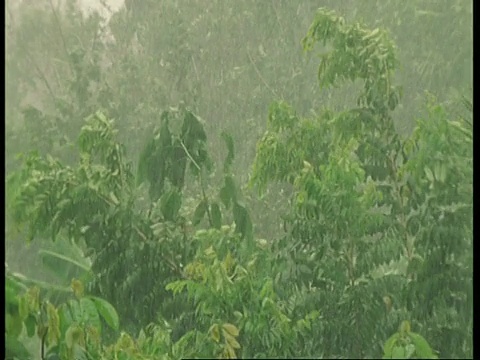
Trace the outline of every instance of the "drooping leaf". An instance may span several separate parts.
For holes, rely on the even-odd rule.
[[[47,335],[49,344],[57,344],[60,339],[60,324],[59,315],[57,309],[50,303],[48,303],[47,306],[48,327],[48,331]]]
[[[227,148],[227,155],[224,161],[224,172],[226,175],[229,171],[234,159],[234,143],[233,139],[231,135],[223,131],[221,135],[224,140]]]
[[[195,210],[192,221],[192,224],[195,226],[199,224],[202,220],[207,210],[208,203],[206,199],[203,199],[198,205]]]
[[[233,203],[237,202],[237,195],[235,183],[232,177],[233,176],[227,175],[224,180],[224,186],[220,189],[219,196],[223,203],[227,209],[229,208],[231,203]]]
[[[160,202],[161,210],[162,214],[166,220],[170,221],[174,221],[177,217],[181,206],[182,197],[180,192],[175,189],[172,189],[162,195]]]
[[[60,322],[60,331],[63,335],[66,331],[74,321],[72,317],[71,313],[67,305],[63,304],[59,306],[58,311]]]
[[[235,203],[233,207],[233,212],[234,220],[236,225],[235,230],[236,232],[241,234],[241,237],[249,240],[253,239],[253,227],[250,216],[248,212],[245,207],[237,203]]]
[[[434,354],[433,350],[425,339],[420,335],[416,333],[410,332],[408,335],[412,341],[412,342],[415,346],[415,352],[417,357],[423,359],[434,359],[439,358]]]
[[[212,218],[213,227],[217,229],[220,229],[222,224],[222,216],[220,208],[218,204],[216,203],[212,203],[210,206],[210,210]]]
[[[172,184],[179,189],[183,189],[185,179],[185,175],[187,162],[187,156],[184,148],[179,138],[174,143],[172,152],[172,156],[169,163],[169,172],[168,176]]]
[[[218,343],[220,340],[220,335],[219,328],[218,324],[215,324],[210,327],[209,332],[212,339],[213,340]]]
[[[386,359],[391,359],[393,356],[393,350],[395,346],[400,338],[400,334],[399,333],[395,333],[385,342],[384,347],[384,354],[383,358]]]
[[[63,254],[58,252],[42,249],[38,251],[42,259],[43,264],[51,270],[53,274],[54,274],[64,281],[68,281],[73,271],[76,274],[81,278],[88,278],[91,266],[88,260],[79,253],[78,256],[73,254]]]
[[[89,297],[93,302],[98,312],[110,327],[115,330],[118,330],[119,326],[119,318],[117,313],[114,307],[109,303],[105,300],[97,297],[89,296]]]
[[[30,314],[25,321],[24,321],[28,337],[31,337],[35,335],[36,320],[34,316],[31,314]]]

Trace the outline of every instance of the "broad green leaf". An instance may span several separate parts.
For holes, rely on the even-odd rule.
[[[31,337],[35,335],[36,323],[36,317],[31,314],[30,314],[25,321],[24,321],[28,337]]]
[[[202,220],[207,210],[208,203],[206,199],[203,199],[198,205],[196,209],[195,210],[192,221],[192,224],[195,226],[199,224]]]
[[[395,345],[392,351],[392,359],[406,359],[406,355],[405,348],[402,346]]]
[[[219,328],[218,324],[215,324],[211,326],[209,330],[210,335],[213,340],[218,343],[220,340],[220,335]]]
[[[392,356],[393,350],[397,342],[400,338],[400,334],[399,333],[395,333],[385,342],[384,347],[384,358],[392,358]]]
[[[219,194],[219,196],[222,202],[227,210],[230,206],[231,202],[231,196],[227,187],[225,186],[224,186],[220,189]]]
[[[408,335],[412,341],[412,342],[415,346],[416,351],[416,355],[418,358],[425,359],[436,359],[437,357],[428,343],[421,335],[415,333],[409,332]]]
[[[242,238],[246,238],[250,241],[253,237],[253,228],[249,213],[248,212],[245,207],[235,202],[233,209],[234,220],[236,225],[235,232],[240,233]]]
[[[229,198],[230,199],[234,202],[233,203],[237,202],[238,201],[237,194],[236,186],[232,176],[228,175],[226,176],[225,177],[225,185],[224,185]]]
[[[80,306],[82,313],[82,317],[86,323],[90,324],[91,325],[96,328],[100,333],[101,329],[101,324],[99,315],[99,311],[96,305],[93,300],[85,297],[80,299]]]
[[[18,304],[18,312],[19,316],[22,321],[28,316],[29,310],[28,302],[26,297],[25,296],[21,296],[19,299]]]
[[[114,307],[109,303],[105,300],[97,297],[89,296],[89,298],[93,301],[98,312],[103,318],[110,327],[115,330],[118,330],[119,326],[119,318],[117,313]]]
[[[60,331],[63,335],[64,334],[74,321],[72,317],[71,313],[67,305],[63,304],[59,306],[58,311],[60,323]]]
[[[56,252],[42,249],[38,251],[41,256],[43,261],[44,261],[45,265],[56,266],[59,272],[58,268],[63,261],[64,268],[61,270],[67,272],[68,265],[72,265],[80,269],[85,272],[90,272],[90,264],[86,258],[79,258],[75,259],[70,256],[66,255]],[[53,264],[47,261],[48,258],[52,258],[60,260],[53,263]]]
[[[28,289],[25,285],[18,281],[12,276],[8,273],[7,272],[7,276],[5,278],[5,300],[7,304],[18,304],[18,295],[20,292],[24,292]]]
[[[20,318],[18,314],[6,314],[5,327],[6,335],[7,333],[9,337],[16,338],[21,334],[23,327],[23,322]]]
[[[182,197],[180,192],[179,192],[174,189],[169,191],[162,195],[161,200],[161,210],[162,214],[166,220],[170,221],[174,221],[177,217],[181,206]]]

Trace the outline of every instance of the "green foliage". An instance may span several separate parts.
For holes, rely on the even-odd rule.
[[[166,179],[179,190],[183,190],[185,179],[185,173],[188,165],[190,165],[190,171],[198,178],[204,169],[210,171],[212,166],[211,161],[206,150],[206,134],[201,120],[190,111],[185,109],[180,110],[173,110],[164,112],[161,116],[161,125],[159,129],[155,131],[154,136],[146,145],[140,157],[138,168],[137,184],[147,181],[150,183],[149,192],[151,198],[154,202],[163,194]],[[180,122],[182,122],[180,134],[176,134],[170,130],[170,123],[174,123],[177,128]]]
[[[195,313],[195,328],[207,334],[210,342],[213,342],[215,351],[220,358],[237,358],[239,351],[245,357],[259,356],[265,357],[293,356],[297,350],[297,340],[309,326],[310,321],[319,316],[315,313],[309,314],[305,318],[293,323],[287,311],[273,288],[273,279],[269,276],[270,268],[267,264],[272,260],[268,250],[258,248],[248,253],[250,257],[245,257],[243,261],[231,251],[238,240],[238,235],[230,229],[226,228],[221,231],[213,229],[207,231],[198,231],[196,237],[200,246],[194,261],[186,266],[185,271],[187,279],[170,283],[166,288],[177,294],[187,291],[189,298],[194,299]],[[206,348],[211,347],[207,343]]]
[[[49,358],[56,355],[63,359],[80,359],[99,356],[101,352],[102,327],[101,316],[111,328],[118,329],[119,323],[118,316],[115,310],[109,303],[102,299],[83,295],[83,284],[77,280],[73,280],[71,288],[77,299],[71,299],[57,307],[46,300],[40,299],[40,291],[36,286],[24,291],[14,278],[6,274],[6,290],[8,295],[6,299],[6,330],[5,334],[7,346],[6,351],[6,358],[29,358],[33,357],[19,341],[19,336],[24,332],[29,339],[36,335],[40,340],[40,347],[38,351],[42,358]]]
[[[391,358],[400,359],[398,358],[405,359],[413,358],[424,359],[436,359],[438,358],[434,353],[425,339],[420,335],[410,331],[410,325],[408,321],[403,321],[400,327],[400,330],[389,338],[386,342],[384,348],[384,359],[393,359]]]
[[[358,23],[347,27],[343,18],[336,16],[334,12],[323,9],[319,9],[315,18],[306,36],[302,41],[305,50],[310,51],[316,42],[322,42],[324,46],[329,42],[334,49],[322,55],[318,71],[318,78],[321,86],[335,85],[341,80],[347,79],[351,81],[358,79],[364,80],[364,91],[357,100],[359,106],[373,109],[384,114],[388,110],[393,111],[399,102],[399,90],[391,85],[391,75],[397,65],[393,44],[384,32],[378,28],[371,31],[362,27]]]
[[[302,119],[285,103],[273,104],[270,110],[266,133],[258,144],[250,185],[258,185],[262,192],[270,181],[288,181],[294,188],[291,213],[286,217],[288,230],[284,238],[275,248],[278,264],[277,284],[294,279],[299,285],[312,286],[318,294],[314,303],[336,321],[329,324],[328,333],[318,329],[319,347],[329,357],[341,355],[335,351],[341,347],[344,355],[352,357],[374,357],[377,350],[375,338],[386,336],[396,316],[408,316],[416,321],[441,354],[464,354],[465,345],[459,345],[471,330],[454,324],[471,323],[471,287],[468,272],[471,268],[469,250],[472,237],[472,152],[468,129],[465,123],[450,121],[440,105],[429,105],[429,120],[420,120],[414,133],[408,139],[400,139],[395,133],[388,103],[395,90],[390,84],[396,62],[392,47],[380,30],[368,31],[356,25],[347,26],[344,20],[325,10],[320,10],[304,42],[305,49],[310,49],[317,40],[331,45],[331,52],[322,58],[319,73],[321,84],[337,84],[339,79],[362,80],[365,84],[358,103],[361,107],[336,114],[326,110],[316,118]],[[387,317],[381,313],[381,299],[386,293],[390,303]],[[398,311],[391,311],[392,295]],[[450,321],[442,319],[441,314],[449,314]],[[356,62],[350,58],[358,59],[357,68],[349,67]],[[348,329],[353,325],[356,329],[355,334]]]
[[[72,281],[73,296],[61,278],[59,285],[33,280],[9,271],[6,277],[6,343],[10,356],[25,356],[29,351],[23,342],[37,333],[48,352],[66,359],[149,359],[267,357],[377,358],[382,352],[386,358],[472,357],[472,277],[472,102],[466,99],[463,112],[454,118],[452,109],[462,106],[461,100],[447,106],[431,98],[423,115],[404,116],[416,129],[403,139],[395,129],[393,109],[400,109],[401,88],[394,86],[399,62],[390,33],[377,22],[372,30],[360,22],[351,24],[331,10],[319,9],[301,45],[309,53],[320,42],[319,90],[307,81],[312,69],[288,45],[301,37],[289,27],[293,13],[300,20],[312,4],[247,2],[205,4],[193,1],[187,11],[175,2],[129,1],[113,16],[108,27],[116,41],[105,41],[106,29],[95,15],[84,21],[70,3],[61,16],[51,4],[49,14],[23,9],[22,21],[12,43],[32,46],[24,49],[14,48],[19,64],[7,58],[9,73],[15,73],[22,85],[8,96],[14,103],[8,110],[9,117],[24,119],[24,125],[7,129],[14,136],[30,136],[35,151],[22,157],[23,167],[10,175],[7,184],[7,214],[10,226],[36,242],[51,238],[59,245],[74,242],[81,251],[40,250],[46,266],[80,273],[91,296],[84,296],[83,282]],[[460,27],[453,19],[469,10],[453,1],[446,19],[440,4],[372,2],[405,15],[392,18],[391,29],[420,17]],[[462,60],[438,54],[436,64],[425,49],[416,51],[401,71],[418,71],[422,82],[405,96],[410,99],[433,83],[441,84],[443,71]],[[248,151],[262,130],[253,123],[272,96],[286,100],[271,103],[265,133],[257,145],[249,186],[259,188],[268,210],[252,209],[252,198],[242,193],[243,172],[253,153]],[[28,100],[21,113],[19,91],[24,87],[43,94],[40,107]],[[29,28],[44,28],[61,41],[35,43],[41,36],[25,37]],[[39,291],[26,288],[34,284],[47,291],[62,293],[61,301],[40,301]],[[426,23],[418,42],[435,44],[442,40]],[[243,89],[249,96],[246,107],[222,96],[229,90],[238,94]],[[143,145],[135,177],[128,156],[134,158],[139,144]],[[215,59],[215,77],[208,78],[206,62]],[[81,126],[77,152],[69,145]],[[223,171],[214,171],[212,163],[223,158]],[[182,103],[162,113],[159,104]],[[245,48],[246,65],[234,51]],[[246,30],[254,24],[258,32],[249,37]],[[281,214],[285,232],[277,237]],[[343,84],[341,97],[334,97],[334,90]],[[279,214],[279,205],[285,199],[286,213]],[[211,121],[205,122],[194,113],[206,114]],[[234,163],[237,143],[242,157]],[[269,236],[268,240],[256,238],[256,231]],[[195,113],[184,106],[182,100],[193,105]],[[321,103],[324,108],[304,115]],[[283,65],[276,65],[278,55],[284,59]],[[235,139],[224,130],[235,129]],[[412,333],[409,318],[419,333]],[[464,84],[450,77],[451,84]],[[225,50],[219,59],[218,47]],[[49,57],[41,56],[48,47]]]

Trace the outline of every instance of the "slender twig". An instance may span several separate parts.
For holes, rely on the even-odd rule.
[[[65,38],[63,34],[62,28],[56,11],[54,6],[52,2],[52,0],[49,0],[49,3],[55,19],[63,45],[66,55],[68,56],[69,54]]]
[[[52,89],[48,80],[41,69],[39,67],[37,63],[32,59],[31,55],[27,51],[26,53],[28,58],[35,68],[40,77],[43,81],[45,85],[53,100],[53,101],[55,105],[56,99],[56,97]]]
[[[179,141],[188,158],[189,158],[198,170],[201,171],[201,168],[196,162],[191,155],[181,139],[179,139]]]
[[[279,14],[278,13],[276,6],[276,2],[273,0],[272,1],[272,6],[273,10],[275,13],[275,17],[279,26],[280,30],[280,31],[282,34],[282,38],[285,39],[286,39],[286,36],[284,28],[281,23]]]
[[[197,81],[201,81],[200,80],[197,69],[194,57],[192,55],[191,59],[192,57],[192,61],[194,69],[196,75]]]
[[[276,93],[268,84],[264,78],[261,74],[255,63],[250,54],[250,53],[247,48],[247,55],[255,70],[258,76],[263,83],[266,87],[274,96],[274,97],[279,98],[279,97]]]

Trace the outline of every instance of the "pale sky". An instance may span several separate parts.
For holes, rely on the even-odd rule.
[[[104,7],[101,5],[99,0],[77,0],[81,5],[83,9],[86,13],[90,12],[92,10],[99,10],[100,13],[108,19],[109,18],[109,14],[105,11]],[[124,3],[124,0],[105,0],[105,4],[106,3],[111,7],[112,11],[115,11],[122,7]]]

